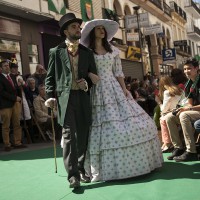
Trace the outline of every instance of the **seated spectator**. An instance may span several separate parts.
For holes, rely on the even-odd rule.
[[[32,107],[33,105],[33,100],[38,96],[39,92],[38,93],[38,88],[36,87],[35,80],[34,78],[29,77],[27,80],[27,89],[26,93],[29,105],[29,107]]]
[[[200,133],[200,119],[196,121],[195,120],[194,127],[197,133]]]
[[[196,146],[195,144],[193,122],[199,119],[200,119],[200,75],[198,74],[199,64],[197,60],[195,59],[191,59],[193,60],[187,60],[185,64],[184,65],[184,72],[188,79],[189,79],[187,83],[185,85],[185,93],[186,99],[188,103],[186,106],[181,107],[177,109],[178,112],[173,114],[171,113],[166,116],[165,120],[168,128],[172,143],[173,144],[175,149],[172,153],[172,155],[168,156],[168,160],[174,160],[178,162],[184,161],[188,161],[197,160]],[[186,144],[186,149],[185,151],[184,146],[180,138],[178,126],[180,124],[184,136],[185,146]]]
[[[181,89],[173,83],[171,78],[168,76],[161,77],[161,78],[159,82],[159,95],[157,95],[155,99],[159,106],[160,106],[161,112],[160,122],[161,128],[161,133],[163,145],[162,146],[162,151],[163,153],[168,152],[172,149],[173,146],[171,141],[168,129],[166,123],[165,118],[169,112],[170,113],[175,107],[176,109],[176,106],[185,96],[182,89]]]
[[[49,112],[48,107],[45,106],[46,97],[45,87],[44,85],[40,85],[38,88],[39,92],[39,95],[34,99],[33,103],[35,114],[35,116],[39,124],[41,124],[44,128],[44,130],[51,140],[53,140],[52,133],[51,129],[52,131],[51,114]],[[54,109],[54,119],[56,116],[56,112]],[[55,120],[54,120],[55,122],[57,121]]]
[[[187,78],[182,69],[177,68],[173,68],[175,69],[172,69],[171,73],[171,77],[174,84],[177,85],[182,89],[184,89],[184,85],[187,81]]]
[[[131,84],[131,88],[130,90],[132,97],[136,100],[134,101],[138,101],[139,95],[137,91],[139,87],[139,83],[138,82],[134,82]]]
[[[146,82],[145,81],[141,81],[139,85],[139,87],[137,91],[139,95],[139,96],[137,100],[138,104],[148,113],[149,113],[147,100],[148,96],[148,86]]]
[[[39,63],[36,67],[36,69],[35,73],[30,76],[33,77],[35,79],[35,83],[36,87],[37,87],[42,84],[44,84],[47,73],[47,72],[44,67],[40,64]]]

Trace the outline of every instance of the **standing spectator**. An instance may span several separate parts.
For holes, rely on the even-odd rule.
[[[30,76],[33,77],[35,80],[36,87],[37,87],[42,84],[44,84],[47,73],[47,72],[44,67],[40,64],[37,64],[35,73]]]
[[[13,130],[14,136],[14,142],[15,148],[22,148],[27,147],[21,143],[22,135],[22,131],[20,126],[21,106],[21,94],[18,86],[16,81],[16,77],[14,75],[10,74],[9,75],[10,69],[9,64],[7,61],[3,61],[1,62],[0,63],[0,67],[2,70],[2,74],[0,74],[0,108],[2,123],[2,133],[4,145],[5,145],[4,150],[6,151],[10,151],[11,149],[10,136],[9,138],[10,128],[10,124],[12,123]]]
[[[170,160],[174,160],[178,162],[184,161],[188,161],[197,160],[197,156],[194,135],[195,130],[194,132],[193,124],[196,120],[200,119],[200,76],[198,73],[199,68],[199,64],[197,60],[195,59],[191,59],[193,60],[187,60],[185,64],[184,65],[184,72],[189,80],[188,81],[185,85],[185,91],[186,99],[188,103],[188,105],[177,109],[178,113],[171,114],[171,113],[167,115],[165,119],[174,148],[175,148],[171,155],[167,157]],[[184,146],[180,138],[179,133],[178,124],[180,124],[183,132],[186,147],[186,151],[184,151]]]

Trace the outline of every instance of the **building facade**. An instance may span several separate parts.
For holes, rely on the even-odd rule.
[[[40,63],[46,67],[48,64],[48,55],[49,49],[57,45],[65,39],[59,36],[59,27],[58,22],[62,15],[68,12],[74,12],[78,18],[82,18],[84,22],[96,18],[102,18],[115,20],[119,23],[120,27],[112,42],[116,46],[121,50],[120,55],[125,76],[129,76],[142,80],[143,76],[149,72],[152,74],[163,75],[170,74],[171,69],[175,67],[180,67],[185,59],[192,56],[199,58],[200,46],[200,20],[200,13],[199,4],[189,0],[180,1],[178,0],[106,0],[39,0],[1,0],[0,5],[0,59],[17,60],[20,68],[20,72],[24,74],[30,73],[34,73],[36,64]],[[176,60],[163,60],[163,50],[176,49]],[[128,27],[128,22],[132,23],[132,28]],[[151,27],[157,27],[156,30],[151,30]]]

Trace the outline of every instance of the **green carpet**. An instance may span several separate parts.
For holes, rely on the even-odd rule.
[[[79,200],[77,199],[86,200],[200,200],[200,162],[176,163],[173,161],[167,161],[166,156],[170,154],[164,154],[165,158],[165,162],[162,168],[153,172],[150,174],[139,177],[121,181],[116,181],[101,183],[82,184],[81,188],[73,191],[68,187],[67,176],[63,165],[61,149],[57,147],[57,152],[58,156],[57,160],[58,166],[58,173],[54,173],[54,159],[52,158],[53,152],[53,148],[48,148],[39,150],[29,151],[0,156],[0,200]]]

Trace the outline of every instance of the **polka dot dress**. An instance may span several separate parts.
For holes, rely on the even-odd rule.
[[[163,160],[159,140],[157,134],[157,129],[154,122],[134,100],[134,99],[125,97],[121,87],[115,77],[124,77],[121,66],[121,61],[119,55],[119,50],[112,45],[113,52],[102,55],[94,55],[97,67],[97,70],[100,80],[91,90],[92,111],[92,124],[90,132],[88,148],[85,164],[86,170],[94,180],[98,175],[98,179],[103,181],[121,179],[142,175],[150,172],[156,168],[161,167]]]

